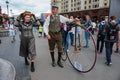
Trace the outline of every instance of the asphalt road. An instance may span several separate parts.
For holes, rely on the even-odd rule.
[[[54,69],[51,65],[51,58],[49,52],[48,43],[46,39],[42,38],[37,38],[39,37],[35,33],[36,37],[36,48],[37,54],[35,66],[36,68],[36,72],[32,73],[29,70],[29,65],[28,67],[24,65],[24,59],[20,57],[19,56],[19,48],[20,42],[18,34],[16,37],[16,42],[12,44],[9,37],[3,38],[2,39],[2,44],[0,44],[0,58],[2,58],[10,61],[15,67],[17,73],[16,76],[16,80],[120,80],[120,54],[113,53],[112,59],[113,61],[113,65],[109,67],[104,64],[105,60],[105,52],[104,50],[103,54],[99,55],[98,56],[97,62],[95,67],[91,72],[83,74],[76,71],[75,71],[69,63],[68,61],[64,62],[64,67],[63,69],[57,66]],[[57,53],[56,55],[56,60],[57,58]]]

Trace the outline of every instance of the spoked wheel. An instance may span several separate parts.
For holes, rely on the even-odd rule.
[[[66,61],[68,57],[67,56],[67,52],[65,48],[63,48],[62,60],[65,61]]]
[[[91,33],[92,32],[90,32],[85,28],[81,29],[83,30],[82,34],[83,33],[86,31],[87,32],[86,35],[89,35],[89,47],[82,47],[84,46],[86,42],[85,39],[84,34],[83,34],[80,36],[81,40],[80,38],[81,42],[81,48],[80,50],[77,46],[79,45],[79,40],[77,36],[76,29],[77,31],[77,27],[76,26],[75,35],[75,45],[73,48],[71,45],[70,49],[70,53],[66,54],[70,63],[73,67],[74,69],[82,73],[86,73],[91,71],[94,67],[96,63],[97,55],[97,51],[95,42],[94,38]]]

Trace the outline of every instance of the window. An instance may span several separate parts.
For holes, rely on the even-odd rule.
[[[91,0],[89,0],[89,3],[91,3]]]
[[[85,9],[87,9],[86,5],[84,8]]]
[[[89,6],[89,10],[91,7],[92,6]]]
[[[76,4],[73,5],[76,6]]]
[[[107,3],[104,3],[104,6],[107,6]]]
[[[97,5],[93,6],[96,8],[97,8]]]
[[[71,4],[71,7],[73,7],[73,4]]]
[[[87,4],[87,1],[85,1],[85,4]]]
[[[74,11],[76,11],[76,8],[74,8]]]
[[[99,3],[97,6],[99,7]]]
[[[80,5],[82,3],[78,2],[77,5]]]
[[[95,0],[96,3],[98,0]]]
[[[66,9],[68,6],[69,5],[66,5]]]

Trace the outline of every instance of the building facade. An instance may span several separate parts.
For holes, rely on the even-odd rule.
[[[94,9],[107,8],[109,7],[109,0],[61,0],[61,7],[60,5],[61,9],[61,13],[70,12],[78,11],[89,10]]]
[[[97,19],[101,17],[99,16],[108,16],[109,14],[109,0],[52,0],[52,5],[55,4],[53,5],[58,5],[60,9],[59,12],[59,13],[63,15],[66,14],[70,16],[74,16],[77,17],[75,16],[83,17],[85,15],[90,15],[92,18]]]

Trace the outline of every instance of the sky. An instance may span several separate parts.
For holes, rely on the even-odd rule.
[[[50,0],[8,0],[9,2],[9,10],[12,9],[12,13],[13,11],[14,15],[18,15],[23,12],[25,11],[29,11],[33,13],[37,16],[41,15],[39,14],[41,13],[50,12]],[[5,1],[6,3],[6,0],[0,0],[0,5],[2,8],[2,13],[7,13],[6,5]],[[11,12],[9,12],[9,13],[11,17]]]

